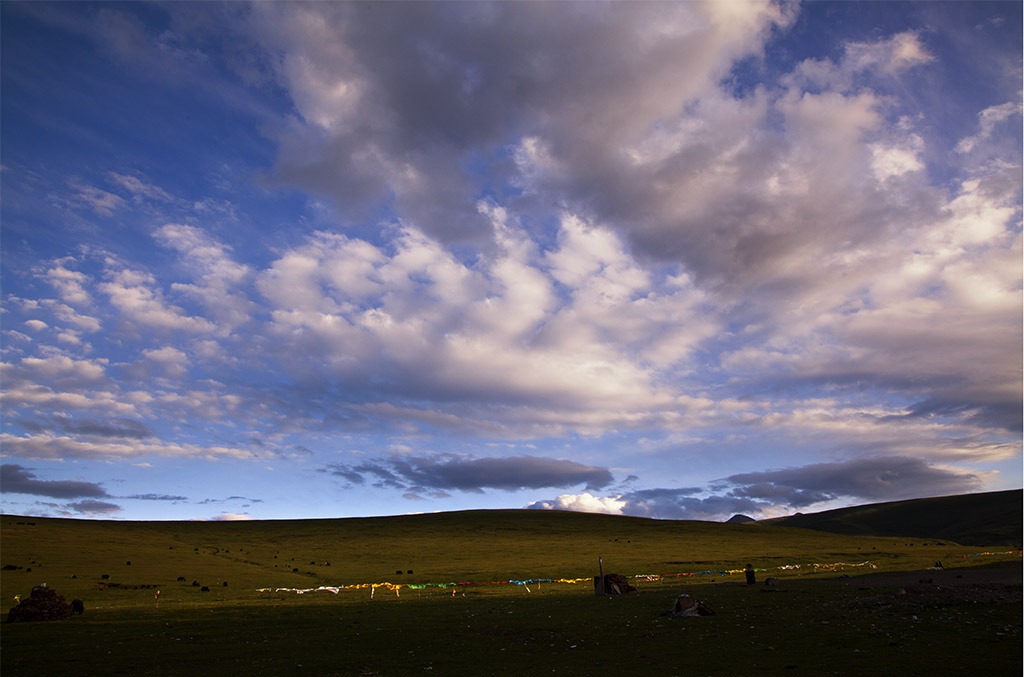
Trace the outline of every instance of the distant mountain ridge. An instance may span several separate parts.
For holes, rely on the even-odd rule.
[[[759,521],[764,524],[810,529],[832,533],[852,535],[932,538],[952,541],[965,545],[1003,545],[1019,547],[1024,539],[1024,489],[907,500],[858,506],[807,514],[799,514]]]

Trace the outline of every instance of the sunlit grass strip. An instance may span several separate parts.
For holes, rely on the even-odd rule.
[[[343,590],[368,589],[373,590],[383,587],[397,594],[403,588],[414,590],[423,590],[431,588],[446,589],[452,587],[503,585],[525,586],[544,583],[577,584],[583,582],[592,582],[594,577],[577,577],[579,578],[539,579],[484,581],[464,581],[439,583],[403,584],[395,584],[390,582],[364,583],[341,586],[321,586],[313,588],[259,588],[256,592],[292,592],[298,594],[323,591],[337,594]],[[825,564],[783,565],[772,568],[760,568],[754,570],[763,573],[778,570],[796,570],[809,567],[813,572],[828,571],[865,566],[875,569],[876,565],[869,561],[857,563],[838,562]],[[705,575],[714,575],[725,576],[745,573],[745,569],[729,569],[667,574],[635,574],[628,577],[638,581],[652,582],[670,578],[691,577]]]
[[[956,558],[966,558],[987,556],[1018,555],[1024,554],[1024,551],[1020,550],[1010,550],[1012,551],[996,552],[984,552],[960,555],[955,555]]]
[[[438,583],[406,584],[396,584],[389,582],[355,584],[343,586],[323,586],[303,589],[291,588],[260,588],[257,592],[293,592],[297,594],[325,591],[337,594],[342,590],[386,588],[390,591],[397,593],[400,589],[421,590],[432,588],[446,589],[452,587],[486,586],[493,585],[511,585],[524,586],[543,583],[577,584],[583,582],[593,582],[593,577],[574,578],[485,581],[465,581]],[[776,567],[755,568],[755,572],[764,573],[809,569],[813,573],[835,571],[850,568],[867,567],[877,570],[877,565],[868,560],[858,563],[842,562],[780,565]],[[721,576],[743,574],[746,569],[725,569],[663,574],[634,574],[627,577],[637,581],[652,582],[666,579],[713,575]],[[957,555],[958,558],[1022,554],[1021,550],[1000,552],[985,552],[966,555]]]

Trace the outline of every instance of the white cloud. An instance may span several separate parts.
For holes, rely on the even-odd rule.
[[[79,203],[85,204],[98,214],[104,216],[110,216],[124,204],[124,199],[117,195],[78,181],[72,181],[71,186],[76,192],[72,199]]]
[[[185,458],[210,461],[224,459],[252,460],[256,457],[251,451],[239,448],[133,440],[129,442],[112,440],[97,442],[78,439],[68,436],[42,435],[28,435],[20,436],[2,433],[0,437],[6,456],[38,460],[58,460],[69,459],[92,460],[126,460],[153,457]]]
[[[435,395],[434,408],[472,418],[478,405],[515,406],[519,426],[531,418],[546,424],[550,408],[580,420],[604,418],[609,428],[673,405],[671,395],[654,384],[651,363],[664,367],[679,361],[714,331],[715,322],[701,305],[703,297],[678,277],[657,278],[625,254],[622,243],[608,230],[584,224],[577,216],[565,215],[558,249],[544,254],[517,226],[505,222],[503,211],[483,206],[495,223],[500,249],[470,267],[457,260],[437,242],[406,226],[398,233],[391,253],[359,241],[319,233],[307,246],[283,253],[256,283],[271,304],[271,332],[294,373],[310,373],[325,361],[332,376],[367,390],[364,399],[416,398],[415,392],[428,387]],[[598,416],[576,414],[590,407],[602,413]]]
[[[597,497],[587,492],[577,494],[563,494],[550,501],[537,501],[526,507],[537,509],[566,510],[582,512],[612,514],[621,515],[627,502],[616,496]]]
[[[875,69],[886,75],[896,75],[910,68],[926,64],[935,58],[923,45],[919,36],[913,32],[903,32],[886,39],[871,43],[848,43],[845,48],[844,65],[854,71],[859,71]]]
[[[340,12],[322,5],[286,9],[269,4],[258,5],[251,28],[254,38],[274,51],[280,79],[303,119],[281,130],[279,168],[282,178],[333,198],[341,211],[356,210],[392,191],[402,214],[427,234],[447,242],[451,237],[474,237],[488,226],[476,211],[470,183],[461,164],[465,148],[521,138],[519,162],[551,170],[549,159],[568,167],[601,158],[601,147],[614,148],[672,116],[724,76],[735,59],[759,53],[772,28],[790,22],[795,12],[781,4],[702,2],[655,6],[627,2],[602,9],[552,3],[530,7],[498,4],[483,11],[464,12],[444,5],[431,5],[396,13],[394,8]],[[549,142],[556,141],[575,159],[558,158]],[[412,43],[395,37],[414,29],[420,38]],[[575,26],[570,47],[562,27]],[[413,146],[423,138],[436,139],[437,143]],[[523,44],[530,45],[530,58],[523,60]],[[606,54],[630,55],[610,62]]]
[[[91,301],[91,297],[85,288],[89,281],[89,277],[78,271],[71,270],[63,266],[68,260],[57,261],[44,275],[50,283],[56,288],[61,299],[70,305],[88,305]]]
[[[163,202],[168,202],[173,201],[173,197],[165,191],[157,186],[150,184],[133,175],[120,174],[116,172],[109,172],[108,176],[112,181],[130,192],[132,196],[138,198],[143,197],[152,199]]]
[[[75,325],[77,330],[93,333],[99,331],[101,327],[101,323],[98,318],[80,313],[70,306],[51,300],[45,300],[41,304],[50,309],[61,322]]]
[[[3,364],[4,374],[19,380],[33,380],[56,381],[67,383],[93,383],[101,381],[105,376],[105,366],[102,362],[83,360],[77,360],[64,356],[44,358],[27,357],[22,359],[18,365]]]
[[[57,336],[58,341],[76,346],[82,345],[82,341],[76,332],[72,331],[62,331]]]
[[[781,78],[750,84],[792,58],[782,49],[763,62],[764,46],[794,24],[795,3],[661,3],[352,4],[259,4],[230,15],[234,64],[288,99],[260,109],[258,119],[279,154],[256,200],[221,167],[209,197],[202,192],[175,197],[140,174],[99,171],[111,193],[77,180],[52,207],[74,207],[87,240],[107,221],[150,228],[165,252],[115,255],[90,247],[31,269],[55,299],[10,299],[7,337],[24,341],[8,352],[2,397],[13,424],[12,447],[39,458],[231,457],[312,454],[282,441],[294,436],[387,431],[399,434],[411,453],[430,434],[508,439],[649,433],[644,454],[714,455],[710,442],[847,453],[851,456],[888,453],[961,462],[1000,462],[1019,457],[1021,260],[1019,144],[1004,141],[1021,108],[1016,101],[984,109],[956,148],[970,157],[949,157],[944,120],[911,100],[947,57],[931,29],[836,46],[834,59],[806,59]],[[126,11],[103,11],[112,50],[180,78],[189,40],[185,35],[152,35]],[[638,509],[695,515],[742,507],[742,502],[666,489],[632,498]],[[154,434],[139,445],[98,443],[68,421],[131,417]],[[545,505],[616,512],[625,497],[564,494]],[[309,201],[294,223],[280,223],[295,195],[279,200],[281,183],[298,188]],[[198,9],[167,8],[184,27],[212,20]],[[389,448],[393,441],[358,441],[361,449]],[[127,237],[110,251],[129,252],[135,239]],[[269,227],[272,239],[241,239]]]
[[[982,143],[990,138],[999,124],[1015,116],[1020,115],[1022,106],[1020,102],[1009,102],[987,108],[978,114],[979,122],[979,132],[975,135],[965,137],[959,141],[955,149],[959,154],[969,153]]]
[[[184,310],[165,301],[162,291],[155,287],[156,279],[152,274],[112,265],[108,273],[110,281],[98,284],[98,288],[108,296],[112,305],[120,311],[122,318],[146,327],[165,330],[177,330],[199,333],[209,333],[215,329],[215,325],[206,319],[187,315]]]
[[[158,349],[144,350],[143,354],[147,360],[160,366],[169,377],[180,378],[187,374],[187,370],[190,360],[187,354],[182,351],[170,346],[166,346]]]
[[[872,166],[876,177],[880,180],[900,176],[909,172],[918,171],[924,168],[924,164],[920,160],[917,153],[912,149],[887,147],[879,144],[871,146],[872,158]]]
[[[247,521],[254,520],[255,518],[245,513],[222,513],[210,518],[210,521]]]

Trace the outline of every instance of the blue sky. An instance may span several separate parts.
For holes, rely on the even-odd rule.
[[[2,11],[2,316],[2,509],[8,513],[118,519],[254,519],[336,517],[479,508],[556,508],[687,519],[773,516],[870,502],[1021,487],[1021,4],[1013,2],[817,3],[4,3]]]

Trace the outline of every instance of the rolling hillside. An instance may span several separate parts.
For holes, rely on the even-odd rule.
[[[866,505],[808,514],[801,514],[761,521],[761,524],[803,528],[839,534],[851,535],[941,539],[965,545],[1003,545],[1020,547],[1022,540],[1022,490],[1004,491],[908,500]]]

